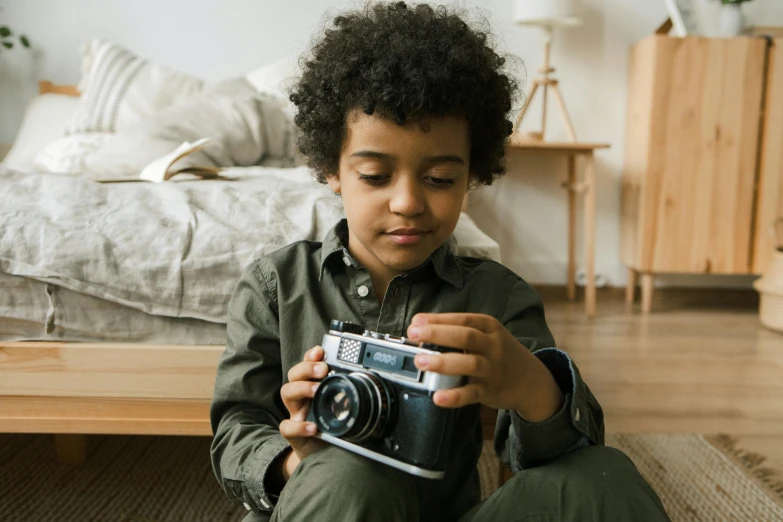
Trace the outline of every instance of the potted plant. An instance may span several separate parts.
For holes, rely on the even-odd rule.
[[[741,4],[749,0],[720,0],[722,5],[718,25],[718,32],[720,36],[731,37],[742,35],[745,30],[745,19],[741,8]]]
[[[30,47],[30,43],[26,36],[22,35],[16,36],[8,26],[0,26],[0,51],[7,49],[12,49],[17,40],[23,47],[28,48]]]

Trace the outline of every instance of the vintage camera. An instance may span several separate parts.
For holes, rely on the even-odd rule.
[[[322,344],[330,371],[320,383],[311,404],[307,419],[316,424],[319,432],[317,436],[335,445],[418,476],[434,479],[443,478],[456,411],[436,406],[431,399],[435,391],[464,385],[467,378],[417,370],[414,364],[414,356],[419,353],[441,353],[455,350],[424,343],[415,344],[405,338],[369,331],[359,325],[333,320]]]

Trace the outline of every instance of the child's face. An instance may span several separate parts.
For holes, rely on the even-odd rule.
[[[373,275],[389,278],[420,265],[450,237],[458,221],[463,200],[468,187],[470,150],[467,119],[455,117],[434,117],[401,126],[379,116],[356,111],[348,116],[346,136],[340,158],[338,174],[326,178],[332,189],[342,194],[349,230],[349,252]]]

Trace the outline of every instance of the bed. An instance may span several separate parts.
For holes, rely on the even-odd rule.
[[[303,234],[319,240],[326,231],[326,222],[335,222],[340,213],[339,200],[311,186],[312,194],[299,205],[314,205],[320,209],[311,226],[292,224],[267,244],[257,245],[234,260],[231,269],[222,270],[212,285],[224,289],[208,303],[184,303],[190,292],[189,281],[199,277],[198,267],[169,276],[181,278],[179,290],[151,305],[135,293],[137,272],[133,267],[121,267],[111,276],[127,282],[126,293],[111,293],[55,269],[23,258],[21,245],[0,254],[0,432],[54,433],[60,460],[77,461],[84,459],[84,434],[120,434],[211,435],[208,414],[217,364],[225,338],[226,287],[230,289],[239,275],[234,266]],[[100,184],[92,180],[81,180],[74,198],[53,200],[43,209],[35,207],[36,198],[45,198],[50,186],[72,182],[69,176],[18,171],[19,158],[37,147],[28,143],[31,133],[40,141],[57,126],[62,128],[80,92],[75,86],[60,86],[41,81],[41,96],[55,101],[58,123],[47,120],[47,130],[36,129],[34,120],[43,118],[29,109],[19,135],[25,143],[17,142],[9,156],[18,165],[13,170],[0,164],[0,191],[17,192],[12,201],[20,210],[13,221],[8,212],[0,216],[0,228],[17,230],[16,239],[28,237],[32,243],[46,235],[46,219],[35,220],[38,214],[50,215],[56,210],[64,221],[82,204],[77,199],[84,194],[104,194],[100,205],[130,197],[143,198],[164,185],[173,195],[197,186],[202,193],[208,185],[218,194],[261,178],[280,180],[292,174],[308,176],[305,167],[288,168],[262,167],[232,167],[225,171],[236,181],[203,181],[155,185],[147,183]],[[499,259],[499,246],[463,212],[454,238],[459,254]],[[57,245],[35,255],[49,259],[58,256]],[[128,234],[127,250],[146,238]],[[236,215],[213,215],[215,223],[230,222]],[[104,270],[101,266],[81,268],[81,274]],[[137,226],[137,220],[125,216],[127,229]],[[114,227],[123,224],[121,215],[114,220]],[[185,205],[197,196],[189,192]],[[20,198],[29,198],[27,206],[19,203]],[[103,253],[90,261],[100,263]],[[495,419],[487,416],[488,429]]]

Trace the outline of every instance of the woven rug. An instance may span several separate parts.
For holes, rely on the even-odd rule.
[[[246,513],[244,508],[227,502],[212,473],[209,460],[209,439],[201,437],[88,436],[88,460],[79,466],[56,463],[52,435],[0,434],[0,519],[4,522],[65,522],[100,521],[123,522],[197,522],[240,521]],[[728,437],[707,438],[696,435],[614,435],[606,442],[628,454],[659,495],[674,521],[762,521],[783,520],[783,482],[763,466],[763,458],[737,449]],[[480,464],[485,496],[496,487],[497,469],[489,447]]]

